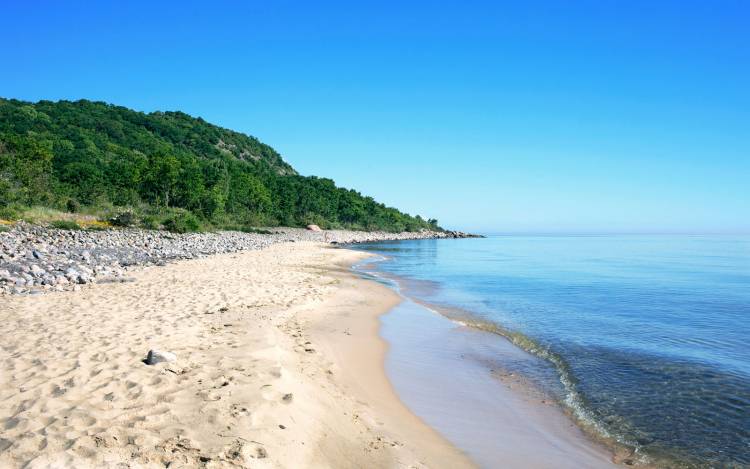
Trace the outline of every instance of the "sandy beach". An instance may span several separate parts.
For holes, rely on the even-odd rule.
[[[408,303],[391,288],[353,273],[351,266],[372,254],[312,242],[278,243],[260,250],[218,255],[132,270],[132,282],[91,284],[81,290],[1,297],[0,333],[3,337],[0,378],[0,468],[116,467],[121,468],[227,467],[334,468],[363,467],[455,468],[480,466],[493,467],[501,461],[515,467],[610,467],[609,455],[586,441],[554,408],[532,404],[484,372],[470,376],[471,369],[449,357],[454,335],[430,324],[437,315],[396,324],[402,339],[388,346],[382,335],[392,336],[393,316]],[[176,361],[148,365],[143,361],[151,348],[176,354]],[[401,384],[405,375],[423,391],[396,393],[391,377]],[[416,369],[386,374],[387,355]],[[498,355],[523,353],[508,346],[491,352]],[[418,416],[426,404],[431,427]],[[429,338],[429,348],[419,345]]]
[[[255,251],[221,255],[133,271],[133,282],[91,285],[79,292],[3,297],[0,312],[1,355],[0,388],[0,467],[400,467],[469,467],[468,459],[406,409],[394,393],[383,371],[384,342],[377,336],[378,316],[400,301],[398,296],[382,285],[355,277],[347,267],[366,254],[310,243],[286,243]],[[178,360],[149,366],[142,362],[150,348],[173,352]]]

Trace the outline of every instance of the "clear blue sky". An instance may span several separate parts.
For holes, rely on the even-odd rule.
[[[274,147],[302,173],[325,176],[411,213],[439,219],[446,227],[494,232],[543,231],[750,231],[750,1],[693,1],[423,2],[239,2],[100,2],[2,1],[0,96],[29,100],[85,98],[110,102],[141,110],[181,110],[229,128],[252,134]]]

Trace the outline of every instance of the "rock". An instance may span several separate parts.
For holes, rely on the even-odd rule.
[[[321,241],[320,226],[310,224],[307,229],[293,228],[278,228],[266,233],[222,232],[206,233],[176,234],[136,229],[128,229],[97,231],[61,231],[19,221],[11,230],[0,233],[0,294],[27,293],[27,288],[53,291],[62,286],[67,290],[80,290],[80,285],[100,281],[113,281],[125,276],[132,266],[165,265],[178,260],[199,258],[210,255],[260,249],[279,242]],[[326,241],[333,243],[361,243],[369,241],[469,237],[467,233],[426,231],[398,233],[326,230]]]
[[[148,365],[154,365],[158,363],[165,362],[173,362],[177,360],[177,356],[170,352],[156,350],[153,349],[148,352],[145,362]]]

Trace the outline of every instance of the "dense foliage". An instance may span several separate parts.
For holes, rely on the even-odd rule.
[[[178,231],[198,229],[202,225],[241,229],[249,226],[272,225],[297,226],[313,223],[327,228],[380,229],[394,231],[436,228],[437,222],[407,215],[353,191],[337,187],[331,179],[299,176],[272,148],[249,136],[213,125],[180,112],[158,112],[147,114],[99,102],[41,101],[37,103],[0,99],[0,210],[20,206],[42,206],[74,211],[93,207],[114,210],[130,208],[148,225],[164,225]]]

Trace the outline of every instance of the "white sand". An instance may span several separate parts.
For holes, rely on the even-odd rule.
[[[354,277],[345,267],[364,254],[307,243],[275,245],[262,251],[219,256],[137,271],[134,283],[98,285],[83,290],[35,297],[0,297],[0,467],[215,467],[466,467],[471,462],[409,412],[395,396],[383,372],[384,343],[377,337],[377,316],[399,300],[386,287]],[[176,353],[178,361],[150,366],[140,362],[151,347]]]

